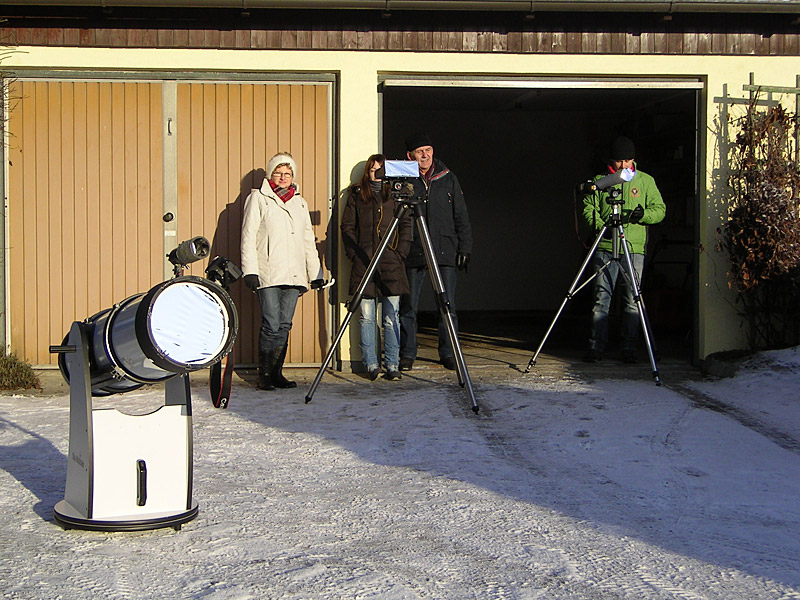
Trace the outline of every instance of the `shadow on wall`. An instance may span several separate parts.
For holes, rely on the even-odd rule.
[[[338,256],[332,256],[333,264],[342,267],[336,276],[337,282],[337,292],[329,296],[331,302],[346,303],[350,297],[349,293],[351,272],[351,263],[343,253],[339,261],[338,252],[341,246],[340,216],[352,190],[352,186],[360,182],[366,165],[366,160],[357,163],[351,168],[348,185],[340,190],[334,206],[329,231],[329,239],[335,240],[333,246]],[[359,371],[361,362],[360,335],[357,315],[354,314],[346,333],[349,344],[349,351],[346,356],[339,347],[340,369]],[[341,322],[341,318],[336,325],[337,329]],[[343,305],[342,310],[346,311],[347,307]],[[344,313],[341,313],[340,317],[344,317]]]
[[[699,251],[708,263],[706,281],[712,294],[717,295],[718,303],[707,299],[706,310],[715,305],[718,317],[726,320],[731,325],[718,329],[717,339],[709,344],[719,350],[733,350],[747,347],[746,328],[738,306],[737,294],[729,285],[730,257],[719,246],[722,241],[722,229],[728,220],[733,192],[729,184],[731,159],[735,146],[735,140],[738,129],[732,130],[732,125],[747,112],[751,99],[731,97],[724,86],[723,96],[713,98],[718,107],[718,113],[709,127],[716,145],[710,151],[713,158],[710,176],[710,186],[704,199],[705,210],[700,239],[707,242],[699,246]],[[767,99],[758,99],[757,103],[765,108],[778,103]]]
[[[323,278],[327,280],[331,277],[335,278],[338,286],[338,278],[336,266],[337,261],[336,254],[336,243],[331,244],[331,240],[337,240],[334,228],[338,222],[337,211],[338,200],[334,199],[333,213],[328,220],[324,238],[315,240],[323,271]],[[317,333],[318,345],[323,356],[327,351],[329,342],[334,332],[328,332],[328,304],[334,304],[335,287],[322,292],[323,296],[317,302],[317,321],[319,325]],[[311,221],[313,226],[319,226],[322,222],[322,216],[319,210],[310,212]],[[335,323],[331,324],[335,332]]]
[[[236,198],[225,206],[219,214],[211,246],[211,257],[223,256],[241,267],[241,226],[244,201],[253,189],[260,188],[266,176],[265,169],[260,168],[249,171],[240,181],[240,191]],[[234,351],[240,362],[253,362],[257,353],[257,332],[260,326],[260,311],[257,306],[257,297],[239,281],[231,287],[230,294],[239,313],[239,332]]]

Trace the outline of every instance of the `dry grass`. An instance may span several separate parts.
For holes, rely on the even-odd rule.
[[[0,357],[0,389],[4,390],[27,389],[41,389],[40,381],[30,364],[17,358],[15,354],[7,355],[4,352]]]

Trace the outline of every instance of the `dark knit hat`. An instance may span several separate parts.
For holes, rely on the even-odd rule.
[[[420,133],[422,132],[413,134],[406,139],[406,148],[408,152],[412,152],[416,149],[423,146],[433,146],[433,141],[427,133]]]
[[[611,152],[610,159],[615,160],[627,160],[635,158],[635,147],[633,142],[630,138],[623,136],[619,136],[614,141],[611,147]]]

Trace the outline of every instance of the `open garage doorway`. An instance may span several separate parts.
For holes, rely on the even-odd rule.
[[[638,168],[654,176],[667,205],[667,216],[661,224],[649,227],[648,256],[642,288],[658,356],[690,363],[695,353],[695,255],[698,173],[698,106],[702,85],[699,81],[627,82],[545,82],[499,82],[387,80],[382,85],[383,150],[389,158],[405,158],[404,139],[412,132],[426,131],[435,142],[435,156],[457,174],[466,195],[475,244],[468,272],[459,274],[457,298],[461,337],[496,346],[505,345],[535,351],[577,274],[594,237],[580,226],[581,199],[575,195],[576,186],[605,169],[610,142],[621,133],[635,140]],[[573,295],[545,344],[544,352],[580,359],[586,349],[591,301],[590,285]],[[431,292],[421,302],[421,328],[435,325],[436,308]],[[613,352],[617,324],[612,320],[609,352]]]

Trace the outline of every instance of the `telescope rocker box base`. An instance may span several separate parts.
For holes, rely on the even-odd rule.
[[[54,516],[55,522],[65,529],[80,529],[98,531],[134,531],[155,529],[169,527],[180,530],[182,524],[192,520],[198,515],[199,510],[197,502],[193,502],[192,507],[188,510],[176,513],[154,513],[147,515],[140,515],[118,516],[112,519],[87,519],[63,499],[54,506]]]

